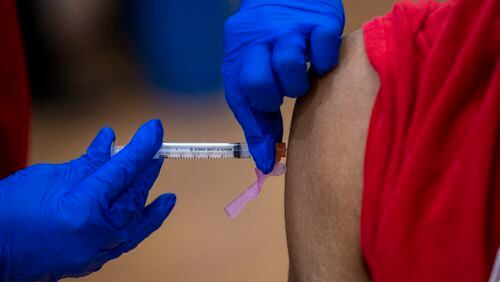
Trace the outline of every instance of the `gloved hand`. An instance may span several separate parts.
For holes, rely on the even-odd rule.
[[[320,75],[325,73],[336,65],[344,23],[344,14],[341,0],[243,0],[239,11],[225,23],[225,39],[224,60],[222,69],[226,94],[226,99],[236,118],[242,127],[257,167],[267,174],[272,170],[275,160],[275,143],[281,141],[283,129],[280,107],[284,96],[295,98],[305,94],[309,88],[306,62],[311,61],[313,73]]]
[[[65,277],[76,277],[83,276],[100,269],[103,264],[134,248],[151,233],[159,228],[174,206],[176,199],[174,194],[164,194],[149,205],[144,207],[150,189],[157,177],[163,161],[152,159],[162,144],[163,130],[161,124],[157,119],[147,123],[140,128],[126,148],[110,159],[110,147],[115,137],[112,129],[102,129],[90,146],[86,154],[79,158],[64,164],[44,164],[31,166],[0,181],[0,280],[5,281],[55,280]]]

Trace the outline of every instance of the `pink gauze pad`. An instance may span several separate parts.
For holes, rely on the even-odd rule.
[[[257,181],[252,184],[230,203],[224,209],[228,217],[232,219],[236,218],[238,215],[249,202],[254,199],[257,198],[265,181],[268,176],[279,176],[283,175],[286,171],[286,165],[282,163],[276,163],[271,173],[264,175],[260,170],[256,168],[255,171],[257,177]]]

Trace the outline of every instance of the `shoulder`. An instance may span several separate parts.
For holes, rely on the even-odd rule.
[[[312,165],[324,167],[330,166],[330,160],[324,160],[327,164],[322,164],[324,158],[317,159],[316,153],[324,156],[332,151],[332,147],[351,144],[359,139],[359,132],[366,130],[374,100],[378,91],[379,83],[377,74],[371,66],[364,51],[363,36],[362,31],[357,31],[344,36],[341,50],[339,64],[334,70],[322,77],[315,78],[310,91],[307,95],[297,100],[293,116],[291,133],[289,142],[292,160],[298,153],[304,158],[311,156]],[[318,150],[328,150],[327,152]]]
[[[370,65],[364,51],[362,32],[358,31],[344,37],[338,67],[325,76],[314,79],[313,86],[307,95],[297,100],[292,120],[287,161],[288,169],[286,177],[285,204],[286,226],[290,260],[290,281],[363,281],[368,280],[363,265],[359,243],[359,229],[363,175],[364,149],[372,107],[378,88],[378,77]]]

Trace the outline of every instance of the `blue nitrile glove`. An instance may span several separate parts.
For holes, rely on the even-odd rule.
[[[258,168],[267,174],[272,170],[275,160],[275,142],[281,142],[283,129],[280,107],[284,96],[295,98],[305,94],[309,88],[309,83],[306,62],[311,61],[313,73],[320,75],[325,73],[336,65],[344,23],[344,14],[341,0],[243,0],[239,11],[225,23],[225,56],[222,69],[227,101],[235,116],[243,128],[252,155]]]
[[[86,154],[79,158],[64,164],[43,164],[31,166],[0,181],[0,281],[13,281],[54,280],[66,277],[76,277],[83,276],[100,269],[103,264],[134,248],[161,225],[174,206],[176,199],[174,194],[165,194],[159,197],[148,206],[144,207],[150,189],[157,177],[163,161],[152,159],[162,144],[163,130],[159,120],[153,120],[142,126],[137,132],[127,147],[110,159],[110,147],[115,137],[112,129],[102,129],[90,146]]]

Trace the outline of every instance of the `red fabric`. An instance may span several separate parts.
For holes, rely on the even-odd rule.
[[[429,1],[416,3],[404,2],[396,4],[392,12],[385,16],[375,19],[364,26],[365,48],[371,63],[379,74],[381,85],[371,118],[366,151],[361,232],[362,248],[366,263],[374,281],[488,281],[496,251],[500,245],[500,0],[458,0],[442,4]]]
[[[27,160],[28,134],[30,118],[30,101],[26,71],[20,34],[17,18],[16,9],[14,0],[0,0],[0,179],[25,166]]]

